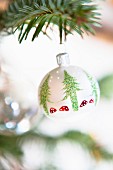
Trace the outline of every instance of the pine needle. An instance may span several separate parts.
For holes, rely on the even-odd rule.
[[[20,31],[18,39],[20,43],[25,39],[27,39],[29,33],[32,28],[35,27],[36,29],[32,36],[32,41],[34,41],[43,30],[43,26],[46,26],[45,33],[45,35],[49,35],[47,33],[50,24],[57,25],[59,29],[59,33],[60,43],[62,43],[64,36],[64,40],[66,40],[67,35],[71,33],[72,35],[73,31],[75,31],[82,36],[86,31],[87,35],[89,33],[93,34],[95,33],[93,27],[94,26],[100,26],[100,14],[98,11],[98,6],[91,2],[96,2],[93,0],[42,0],[34,0],[30,1],[26,0],[15,0],[10,5],[7,11],[3,14],[1,20],[0,18],[2,25],[2,29],[9,30],[13,30],[13,34],[15,30],[19,30]],[[22,30],[22,25],[26,23],[28,25],[27,28]]]

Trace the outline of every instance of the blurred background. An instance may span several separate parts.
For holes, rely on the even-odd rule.
[[[33,42],[29,38],[21,44],[18,43],[18,35],[0,36],[0,120],[0,129],[1,133],[0,140],[0,170],[77,170],[113,170],[113,160],[109,161],[107,159],[106,153],[102,152],[106,160],[101,160],[100,150],[98,150],[99,146],[95,148],[95,142],[94,146],[89,144],[94,140],[113,154],[113,76],[113,0],[106,0],[99,3],[100,12],[102,13],[102,27],[97,29],[96,27],[96,36],[89,36],[85,35],[83,39],[77,34],[67,36],[67,41],[64,45],[70,57],[70,61],[72,65],[79,66],[94,76],[95,76],[99,83],[101,92],[101,97],[98,106],[93,110],[79,119],[72,120],[68,122],[52,121],[42,116],[38,110],[38,87],[43,77],[51,70],[57,67],[56,56],[59,51],[58,39],[57,34],[51,33],[52,39],[51,40],[42,34]],[[0,0],[0,9],[5,10],[7,7],[7,0]],[[92,159],[93,155],[96,159]]]

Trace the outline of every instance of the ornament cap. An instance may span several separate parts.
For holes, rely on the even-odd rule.
[[[60,53],[56,56],[57,62],[57,64],[60,66],[67,66],[71,63],[70,62],[68,53]]]

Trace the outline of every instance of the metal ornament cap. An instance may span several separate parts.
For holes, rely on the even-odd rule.
[[[57,63],[60,67],[63,66],[69,66],[70,62],[68,53],[60,53],[56,56],[57,62]]]

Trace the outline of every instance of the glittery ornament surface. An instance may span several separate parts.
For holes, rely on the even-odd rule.
[[[68,72],[64,70],[64,82],[63,80],[64,88],[63,89],[65,90],[65,94],[66,94],[63,100],[66,100],[69,96],[72,103],[72,107],[74,111],[78,111],[78,107],[80,107],[78,105],[77,92],[78,91],[80,90],[79,85],[76,81],[76,79],[68,74]]]
[[[98,98],[98,89],[97,84],[93,77],[87,73],[86,74],[91,84],[92,90],[92,94],[94,95],[95,101],[95,106],[97,104]]]
[[[43,107],[45,112],[48,114],[49,114],[47,103],[48,101],[49,103],[50,89],[50,88],[48,84],[50,75],[48,75],[48,76],[44,82],[41,87],[40,94],[40,103]]]

